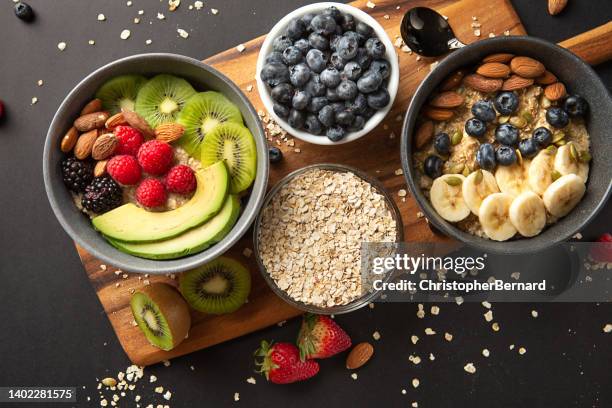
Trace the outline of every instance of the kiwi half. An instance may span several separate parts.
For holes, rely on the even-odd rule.
[[[211,91],[194,94],[186,103],[183,109],[177,117],[177,122],[184,126],[185,132],[178,143],[192,156],[198,156],[199,152],[200,146],[206,136],[214,130],[221,123],[228,122],[242,124],[243,121],[240,110],[223,95],[217,92]]]
[[[193,88],[185,79],[166,74],[162,74],[154,77],[141,87],[136,99],[135,110],[139,115],[146,119],[149,124],[152,128],[156,128],[158,124],[169,122],[174,122],[188,99],[197,92]]]
[[[110,112],[111,114],[115,114],[123,110],[133,111],[137,95],[139,90],[147,81],[146,77],[139,75],[125,75],[112,78],[101,86],[96,93],[95,97],[102,100],[103,109]]]
[[[188,305],[180,295],[172,286],[162,283],[155,283],[143,287],[134,294],[130,301],[131,310],[135,320],[149,342],[153,345],[163,350],[171,350],[185,339],[191,326],[191,318]]]
[[[201,312],[213,314],[221,314],[230,313],[241,307],[245,302],[250,292],[251,286],[251,276],[249,271],[238,261],[225,257],[219,257],[211,262],[182,274],[179,279],[179,290],[191,307]]]
[[[224,160],[230,172],[231,178],[231,193],[236,194],[247,189],[252,183],[256,175],[257,159],[256,145],[253,137],[249,129],[241,125],[227,122],[217,126],[215,130],[207,135],[201,146],[201,154],[200,158],[202,165],[207,166],[213,164],[221,160]]]

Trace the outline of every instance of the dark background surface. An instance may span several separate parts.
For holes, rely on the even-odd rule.
[[[187,10],[191,1],[185,0],[177,12],[169,13],[166,0],[134,0],[131,9],[123,1],[29,0],[39,15],[35,23],[27,26],[13,16],[11,0],[2,0],[0,15],[0,97],[7,105],[7,119],[0,127],[0,313],[0,385],[50,385],[79,387],[79,406],[99,406],[96,380],[123,371],[129,364],[88,281],[71,242],[53,216],[44,191],[40,162],[45,133],[56,108],[70,89],[83,77],[101,65],[123,56],[150,51],[174,52],[202,59],[266,32],[283,15],[308,1],[286,0],[207,0],[203,11]],[[415,400],[422,407],[505,406],[552,407],[612,407],[612,336],[602,334],[603,325],[612,321],[612,304],[500,304],[493,307],[494,316],[503,329],[495,334],[481,315],[486,311],[480,304],[443,304],[439,315],[416,319],[416,304],[378,304],[336,319],[355,340],[375,343],[376,357],[352,379],[342,357],[321,362],[321,374],[306,383],[275,387],[253,373],[251,354],[263,338],[290,342],[296,335],[299,321],[293,321],[172,361],[172,365],[147,368],[145,380],[119,406],[134,406],[133,396],[140,393],[143,404],[164,402],[148,382],[148,374],[158,375],[157,383],[173,391],[171,407],[243,405],[248,406],[373,406],[409,406]],[[563,15],[553,18],[546,13],[546,1],[514,0],[515,7],[529,33],[556,42],[611,20],[611,1],[571,1]],[[608,206],[583,234],[586,241],[610,229],[612,206]],[[612,84],[612,63],[596,68],[609,88]],[[471,376],[462,369],[467,362],[474,362],[478,371]],[[122,41],[118,36],[125,27],[133,31],[130,40]],[[176,36],[178,26],[191,32],[187,41]],[[138,26],[131,21],[141,9],[145,11]],[[423,360],[416,366],[407,359],[413,353]],[[432,327],[439,335],[424,336],[424,327]],[[445,330],[455,335],[451,343],[442,338]],[[60,40],[69,44],[63,53],[56,48]],[[412,333],[421,337],[416,346],[409,342]],[[107,22],[96,22],[97,13],[105,13]],[[488,347],[492,356],[485,360],[480,351]],[[154,18],[158,10],[167,16],[164,22]],[[246,384],[246,378],[255,375],[257,385]],[[420,386],[414,390],[410,380],[420,378]],[[377,329],[382,337],[376,343],[371,336]],[[520,357],[516,350],[523,345],[528,352]],[[234,392],[240,392],[240,403],[233,402]],[[539,310],[538,319],[531,318],[531,309]],[[216,17],[210,13],[211,7],[221,10]],[[34,106],[29,103],[35,95],[39,101]],[[89,38],[96,41],[95,47],[87,44]],[[428,360],[429,353],[434,353],[435,361]],[[45,80],[41,88],[35,82]]]

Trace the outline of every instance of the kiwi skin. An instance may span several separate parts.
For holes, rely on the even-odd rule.
[[[188,305],[175,288],[165,283],[152,283],[141,288],[136,292],[145,295],[160,311],[168,326],[172,344],[170,348],[161,348],[167,351],[173,349],[186,338],[191,326],[191,317]],[[157,346],[149,337],[154,335],[149,333],[139,324],[141,329],[152,345]],[[132,306],[132,312],[134,315],[138,312],[134,306],[134,302],[131,302]]]

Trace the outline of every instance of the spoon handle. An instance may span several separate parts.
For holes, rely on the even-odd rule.
[[[596,65],[612,59],[612,21],[611,21],[589,31],[563,41],[559,43],[559,45],[570,50],[591,65]]]

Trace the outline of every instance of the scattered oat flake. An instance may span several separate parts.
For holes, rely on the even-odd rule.
[[[180,37],[181,37],[185,39],[189,37],[189,33],[183,29],[179,28],[177,31]]]
[[[357,380],[358,378],[358,377],[357,373],[353,373],[352,372],[351,377],[353,380]]]
[[[248,85],[246,88],[247,92],[251,92],[253,89],[253,85]]]
[[[475,29],[474,32],[474,36],[479,37],[481,34],[481,30],[479,29]]]
[[[144,14],[144,10],[139,10],[138,13],[138,15],[143,15]]]
[[[435,359],[435,357],[433,353],[430,353],[429,356],[430,361],[434,361]]]
[[[484,301],[480,304],[482,304],[482,306],[488,309],[491,309],[492,304],[487,301]]]
[[[95,40],[89,40],[88,43],[90,45],[95,45]]]
[[[159,20],[163,20],[165,19],[165,15],[161,13],[158,12],[156,18]]]
[[[425,328],[425,330],[424,331],[426,335],[435,335],[436,333],[433,329],[429,328]]]
[[[527,351],[526,348],[522,347],[521,346],[518,350],[518,352],[520,355],[524,355]]]
[[[217,15],[219,12],[219,10],[214,8],[213,9],[212,7],[211,12],[213,15]]]
[[[66,42],[59,42],[57,46],[60,51],[64,51],[67,45]]]
[[[372,9],[375,8],[376,4],[374,2],[370,1],[369,0],[366,4],[367,7]]]
[[[249,248],[244,248],[243,252],[242,252],[245,257],[249,258],[252,254],[253,251]]]
[[[126,40],[130,37],[131,33],[130,30],[126,29],[125,29],[121,32],[120,37],[122,40]]]
[[[432,306],[430,312],[433,315],[439,315],[440,309],[438,306]]]
[[[485,313],[484,312],[484,317],[487,322],[489,322],[493,320],[493,312],[490,310]]]
[[[380,333],[377,331],[375,331],[372,335],[372,336],[374,339],[375,340],[379,340],[381,337]]]
[[[476,372],[476,368],[473,363],[468,363],[464,366],[464,370],[469,373],[472,374],[473,374]]]
[[[173,12],[174,11],[180,6],[180,0],[169,0],[168,3],[169,7],[169,11]]]
[[[147,39],[145,42],[146,45],[150,45],[152,42],[152,40],[151,39]]]
[[[198,10],[202,9],[204,7],[204,3],[201,1],[195,1],[193,6]]]
[[[126,4],[127,7],[131,7],[133,3],[131,2],[133,1],[127,1]]]
[[[399,175],[398,176],[403,174],[403,170],[400,168],[398,169],[396,169],[394,173],[395,175]]]
[[[417,343],[419,339],[419,337],[415,335],[412,335],[411,337],[411,341],[413,344],[417,344]]]
[[[411,407],[416,408],[418,408],[418,402],[414,401],[416,402],[412,402],[411,405]],[[399,6],[398,7],[399,9]]]
[[[168,360],[164,360],[162,361],[164,366],[167,367],[169,367],[171,364],[172,363]]]
[[[239,44],[236,48],[238,52],[241,52],[242,53],[246,48],[244,44]]]
[[[539,315],[537,310],[533,310],[531,311],[531,315],[533,318],[537,318]]]
[[[235,402],[236,400],[236,402],[240,400],[240,394],[237,392],[235,392],[233,398]]]
[[[485,349],[482,350],[482,354],[484,357],[488,357],[490,356],[490,352],[489,350],[485,348]]]
[[[135,17],[133,21],[135,24],[139,24],[140,20],[140,18],[136,17]]]
[[[612,324],[609,323],[607,324],[603,327],[603,332],[606,333],[611,333],[612,331]]]
[[[419,379],[417,378],[413,378],[412,380],[412,384],[413,388],[415,388],[419,387],[420,383]]]
[[[514,272],[513,273],[512,272],[510,276],[512,279],[519,280],[520,278],[520,272]]]
[[[37,83],[38,86],[43,86],[44,83],[42,79],[40,80],[38,80]]]
[[[246,379],[246,382],[250,384],[256,384],[256,379],[254,377],[250,377]]]
[[[99,15],[98,13],[97,20],[100,21],[105,21],[106,19],[105,15],[101,13]]]
[[[167,390],[164,394],[163,397],[166,400],[170,400],[172,396],[172,393],[171,392]]]
[[[464,301],[463,297],[459,296],[455,298],[455,301],[457,305],[460,305],[465,302]]]
[[[37,103],[38,102],[38,98],[36,97],[32,97],[31,100],[31,104],[33,105]]]
[[[514,344],[510,344],[509,349],[509,350],[513,350],[515,347],[515,345]]]
[[[404,189],[400,189],[398,192],[398,196],[401,197],[405,197],[407,195],[407,191]]]
[[[445,340],[449,341],[448,342],[452,341],[453,337],[453,335],[447,332],[445,332],[444,336]]]
[[[497,332],[500,330],[500,326],[499,323],[495,322],[492,325],[492,327],[493,331]]]

